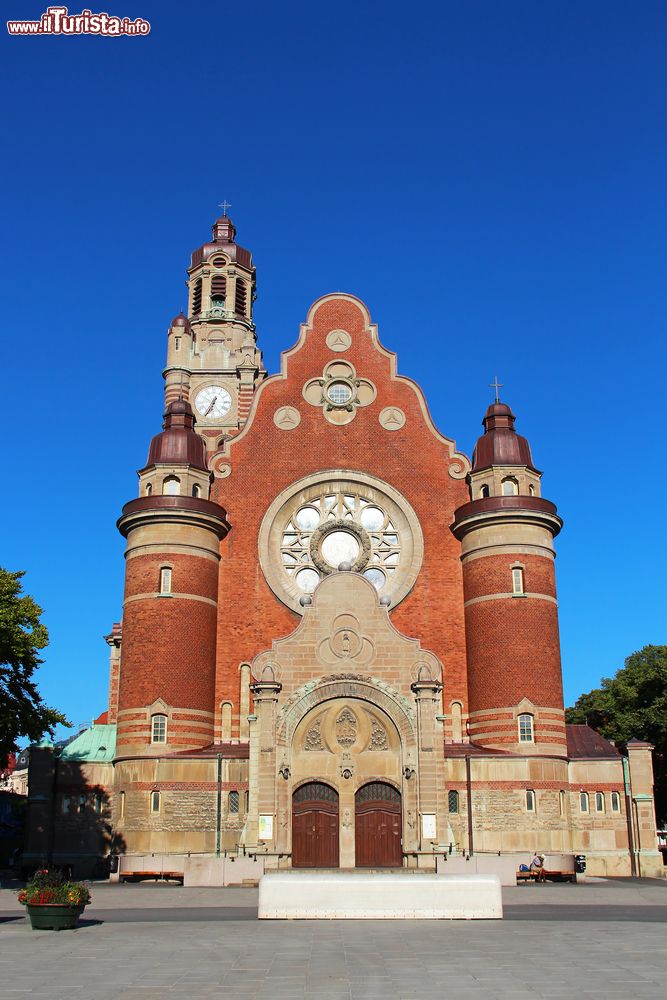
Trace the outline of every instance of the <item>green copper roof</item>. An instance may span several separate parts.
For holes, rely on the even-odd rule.
[[[115,756],[116,740],[116,725],[106,724],[94,724],[91,728],[83,732],[70,743],[61,750],[60,758],[67,760],[77,760],[93,762],[111,762]]]

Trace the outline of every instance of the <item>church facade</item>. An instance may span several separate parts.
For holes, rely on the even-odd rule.
[[[552,501],[542,495],[540,472],[507,404],[496,399],[488,408],[472,461],[433,425],[421,388],[398,373],[395,355],[382,346],[366,305],[350,294],[328,294],[311,306],[295,344],[283,354],[279,373],[267,376],[252,321],[256,274],[250,252],[237,244],[234,226],[225,214],[214,223],[212,240],[191,254],[188,314],[175,317],[168,331],[164,422],[139,473],[139,496],[126,504],[117,525],[126,540],[126,577],[122,624],[107,637],[112,652],[108,723],[118,727],[112,780],[113,822],[124,871],[145,867],[158,855],[165,869],[198,871],[215,882],[223,860],[249,858],[262,869],[306,867],[451,869],[461,859],[526,853],[587,854],[589,873],[629,874],[641,858],[645,873],[658,872],[650,745],[632,744],[626,757],[587,727],[565,726],[553,544],[563,524]]]

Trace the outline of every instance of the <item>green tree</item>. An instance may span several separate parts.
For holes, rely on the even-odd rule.
[[[71,725],[61,713],[44,705],[32,676],[42,661],[37,654],[48,645],[48,631],[40,619],[43,612],[31,597],[23,594],[21,580],[23,572],[13,573],[0,567],[0,767],[4,765],[9,754],[17,749],[17,741],[24,737],[33,742],[38,741],[46,733],[52,735],[56,724]]]
[[[613,678],[603,678],[600,687],[580,696],[573,707],[566,709],[566,722],[571,723],[586,723],[605,737],[613,740],[623,748],[632,737],[650,742],[655,745],[654,770],[656,804],[659,826],[667,823],[667,646],[649,645],[625,659],[625,666],[617,671]]]

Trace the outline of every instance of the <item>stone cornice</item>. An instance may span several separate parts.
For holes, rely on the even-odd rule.
[[[464,504],[455,511],[454,520],[450,530],[459,540],[472,531],[478,528],[496,524],[505,524],[509,522],[531,524],[546,528],[555,537],[561,530],[564,521],[558,516],[556,506],[549,501],[539,497],[521,496],[502,496],[478,499]]]
[[[156,523],[180,523],[203,528],[214,532],[220,540],[226,536],[231,527],[226,517],[226,510],[216,503],[199,498],[180,496],[150,496],[134,499],[124,505],[121,516],[117,522],[117,526],[121,534],[125,537],[135,528]]]

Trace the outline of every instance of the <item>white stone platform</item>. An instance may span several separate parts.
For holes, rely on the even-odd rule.
[[[402,873],[372,873],[312,872],[292,872],[266,874],[260,878],[258,913],[259,919],[498,919],[503,917],[500,881],[497,875],[441,875]]]

